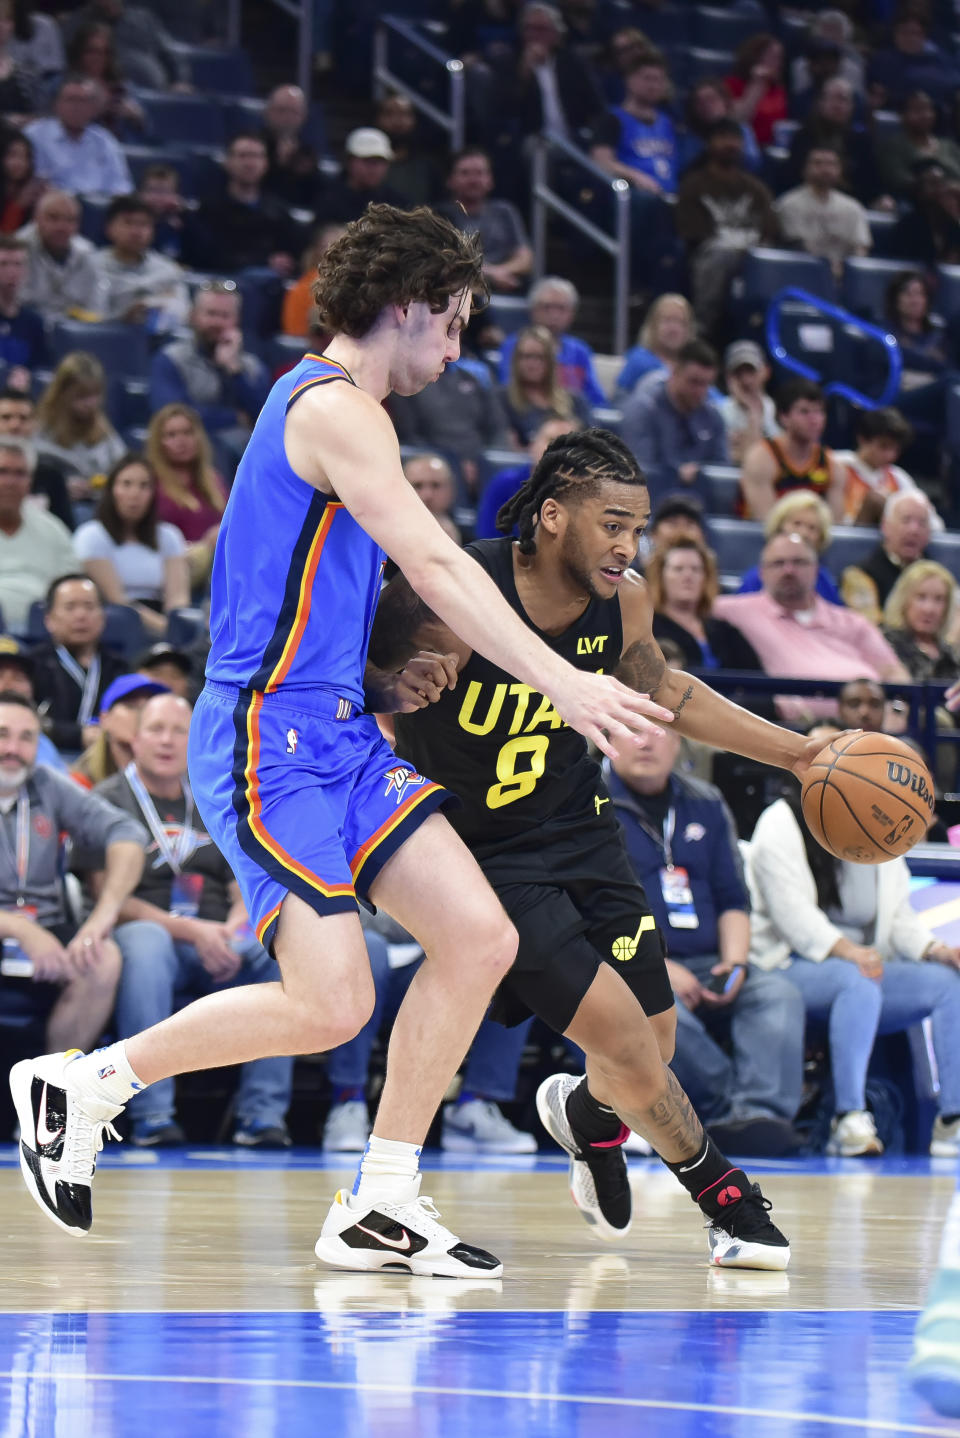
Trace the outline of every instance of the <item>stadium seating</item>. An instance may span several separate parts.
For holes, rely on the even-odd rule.
[[[768,247],[754,247],[747,251],[742,272],[744,299],[749,303],[766,302],[782,289],[789,287],[803,288],[818,297],[832,301],[835,297],[835,286],[828,261],[799,252]]]
[[[150,127],[150,139],[162,144],[204,145],[218,147],[224,144],[227,137],[224,111],[219,104],[200,95],[170,94],[159,91],[138,91],[137,98],[145,113]]]
[[[841,291],[841,303],[855,313],[877,323],[883,323],[886,315],[886,295],[889,286],[904,270],[910,268],[909,262],[900,260],[868,257],[854,257],[845,262]]]
[[[145,379],[148,375],[150,358],[147,334],[140,326],[106,322],[87,324],[80,321],[64,319],[55,323],[50,338],[51,347],[56,363],[76,350],[86,351],[99,359],[108,375],[123,375],[129,378]]]

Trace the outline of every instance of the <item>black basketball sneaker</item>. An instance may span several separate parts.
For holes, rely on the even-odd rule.
[[[597,1237],[613,1242],[629,1234],[632,1216],[632,1200],[623,1145],[630,1132],[625,1126],[613,1143],[593,1144],[580,1140],[574,1132],[567,1114],[567,1102],[571,1094],[583,1080],[575,1075],[559,1074],[544,1080],[538,1088],[536,1102],[539,1117],[550,1136],[570,1154],[569,1182],[572,1199]]]
[[[10,1087],[20,1127],[20,1166],[28,1191],[45,1214],[64,1231],[82,1237],[92,1225],[92,1183],[97,1156],[103,1145],[104,1133],[119,1138],[111,1123],[123,1107],[79,1098],[69,1081],[70,1062],[82,1055],[78,1049],[18,1062],[10,1071]]]
[[[779,1271],[787,1269],[790,1257],[789,1241],[767,1216],[773,1205],[766,1199],[757,1183],[751,1184],[743,1170],[734,1170],[725,1175],[707,1231],[711,1262],[716,1266]]]
[[[314,1249],[318,1259],[336,1268],[354,1270],[401,1270],[417,1275],[500,1278],[503,1265],[493,1254],[464,1243],[439,1222],[439,1214],[430,1197],[419,1195],[420,1178],[418,1174],[409,1198],[402,1202],[380,1200],[372,1204],[359,1204],[343,1189],[337,1193]]]

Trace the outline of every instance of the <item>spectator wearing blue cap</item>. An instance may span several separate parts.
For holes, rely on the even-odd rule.
[[[139,712],[147,701],[156,694],[169,692],[167,686],[138,674],[125,674],[113,681],[104,692],[100,707],[97,736],[85,750],[71,770],[71,777],[81,786],[89,789],[118,773],[122,773],[133,756],[132,742],[136,731]]]

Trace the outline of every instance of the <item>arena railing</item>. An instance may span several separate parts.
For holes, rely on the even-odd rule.
[[[821,384],[826,394],[835,394],[859,406],[869,409],[881,408],[893,403],[899,391],[902,368],[902,354],[896,338],[885,329],[804,289],[790,286],[781,290],[771,298],[766,313],[765,328],[767,349],[776,363],[793,372]],[[887,362],[886,382],[880,396],[869,396],[845,381],[825,378],[816,368],[789,352],[781,338],[780,323],[783,304],[795,300],[845,329],[854,331],[877,343]]]
[[[423,36],[415,25],[399,17],[386,15],[380,17],[374,36],[374,58],[373,71],[374,97],[379,100],[388,89],[401,94],[419,111],[448,133],[451,150],[463,149],[465,133],[465,73],[462,61],[447,54]],[[416,49],[423,58],[445,72],[449,83],[448,112],[440,109],[390,68],[390,39],[399,39]]]
[[[715,670],[694,670],[703,681],[718,692],[741,702],[749,695],[765,698],[777,696],[831,698],[837,697],[845,684],[862,677],[854,673],[847,681],[835,681],[793,677],[786,675],[773,676],[753,671]],[[960,742],[960,729],[952,730],[937,727],[937,707],[943,707],[945,693],[949,685],[943,682],[903,683],[884,680],[883,687],[888,700],[904,700],[908,708],[906,735],[920,744],[931,766],[935,767],[937,747],[942,744]]]
[[[618,356],[624,353],[628,344],[630,265],[630,186],[623,179],[611,177],[591,161],[586,154],[556,134],[545,132],[536,141],[533,153],[532,232],[536,275],[541,278],[546,271],[547,221],[548,213],[556,214],[613,259],[614,267],[614,322],[613,349]],[[567,201],[551,183],[551,164],[561,161],[566,175],[589,176],[592,187],[610,191],[613,201],[614,221],[612,234],[607,233]]]
[[[313,37],[314,25],[314,0],[269,0],[273,5],[296,22],[297,30],[297,82],[309,102],[311,96],[314,53]],[[227,43],[235,47],[241,46],[242,22],[242,0],[227,0]]]

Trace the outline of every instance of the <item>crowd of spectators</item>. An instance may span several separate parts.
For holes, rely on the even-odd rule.
[[[847,690],[861,686],[871,726],[904,733],[908,707],[882,687],[960,679],[956,473],[943,444],[959,339],[940,267],[960,261],[960,76],[951,7],[925,0],[789,11],[747,0],[725,7],[731,41],[696,48],[697,7],[677,0],[479,0],[443,7],[431,36],[466,67],[467,145],[453,153],[406,93],[385,92],[336,128],[336,59],[327,116],[290,82],[245,98],[204,93],[158,8],[92,0],[55,18],[30,4],[0,2],[0,821],[14,841],[21,788],[61,842],[38,846],[28,878],[34,912],[14,914],[25,880],[0,863],[0,1021],[38,1014],[54,1048],[134,1031],[210,985],[271,977],[234,883],[191,805],[185,758],[191,703],[203,681],[208,575],[233,476],[274,375],[325,344],[311,296],[319,256],[370,203],[429,204],[481,239],[492,304],[469,324],[460,358],[420,395],[388,400],[410,485],[457,543],[496,534],[496,516],[556,435],[594,423],[617,429],[648,474],[655,513],[641,552],[659,641],[678,667],[777,677],[776,693],[739,697],[796,728],[859,721]],[[743,802],[743,770],[679,738],[608,775],[636,868],[655,901],[661,856],[650,843],[672,796],[716,842],[687,854],[699,923],[671,936],[671,976],[681,1012],[676,1068],[713,1128],[760,1151],[789,1150],[802,1094],[804,1012],[840,1025],[856,1009],[859,1025],[838,1077],[830,1141],[839,1153],[879,1151],[863,1088],[874,1036],[932,1014],[944,1092],[935,1150],[960,1149],[960,1101],[948,1063],[960,992],[955,951],[925,941],[894,888],[871,919],[865,886],[816,864],[783,913],[776,863],[801,859],[793,798]],[[897,340],[903,369],[891,403],[855,406],[773,362],[744,284],[755,246],[819,258],[841,299],[859,258],[886,258],[879,308],[862,308]],[[550,274],[538,273],[531,238],[530,154],[542,130],[568,141],[593,169],[559,164],[556,187],[595,226],[609,224],[602,177],[628,185],[636,343],[621,357],[595,350],[598,267],[560,225],[549,228]],[[335,1151],[362,1148],[369,1130],[367,1076],[377,1038],[422,956],[383,919],[366,930],[378,1008],[362,1036],[328,1059],[330,1107],[322,1138]],[[536,1140],[506,1118],[528,1034],[483,1026],[441,1134],[450,1149],[530,1152]],[[239,1078],[231,1132],[240,1145],[286,1146],[292,1063],[251,1064]],[[130,1110],[136,1144],[182,1141],[173,1085],[155,1087]],[[219,141],[165,129],[178,102],[217,116]],[[732,956],[749,976],[729,1000],[710,988],[711,966]],[[936,752],[940,793],[955,783],[955,750],[945,741]],[[824,695],[791,694],[790,679],[835,681]],[[75,935],[95,931],[97,964],[84,966]],[[745,873],[730,834],[747,840],[764,811]],[[62,882],[65,857],[83,887]],[[939,706],[940,739],[955,721]]]

